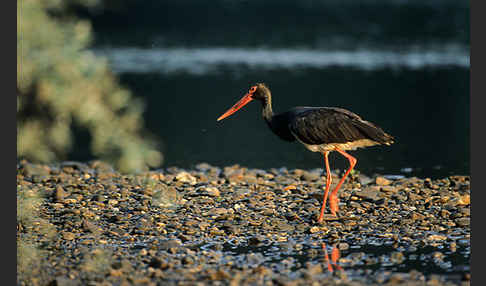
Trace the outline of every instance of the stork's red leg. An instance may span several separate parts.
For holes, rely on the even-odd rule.
[[[352,156],[349,154],[337,148],[334,149],[344,156],[349,160],[350,166],[340,181],[330,195],[330,208],[332,215],[336,216],[336,214],[338,210],[338,205],[339,199],[338,201],[337,193],[338,191],[345,179],[357,163],[357,159]]]
[[[338,270],[342,270],[342,269],[338,264],[337,266],[337,261],[340,257],[340,252],[336,245],[333,245],[333,248],[331,254],[331,260],[334,265]]]
[[[333,272],[332,264],[329,260],[328,254],[327,250],[326,245],[325,243],[322,243],[322,249],[324,250],[325,260],[326,263],[329,271],[332,272]]]
[[[321,209],[320,215],[318,221],[319,223],[322,222],[325,208],[326,203],[328,195],[329,190],[331,185],[332,180],[331,175],[328,159],[328,157],[329,151],[325,151],[323,154],[324,156],[326,168],[326,176],[327,174],[326,183],[326,188],[324,194],[323,203]]]

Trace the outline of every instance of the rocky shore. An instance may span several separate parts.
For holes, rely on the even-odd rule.
[[[70,162],[48,165],[41,165],[22,161],[17,164],[17,264],[19,285],[381,285],[470,285],[470,178],[466,176],[452,176],[435,180],[424,178],[373,175],[369,177],[357,172],[351,174],[339,192],[340,201],[338,217],[332,217],[327,210],[324,223],[317,223],[325,182],[322,170],[277,169],[261,170],[235,166],[220,168],[201,163],[191,169],[169,168],[133,175],[121,174],[105,163],[97,161],[86,163]],[[337,182],[341,174],[333,173],[333,183]]]

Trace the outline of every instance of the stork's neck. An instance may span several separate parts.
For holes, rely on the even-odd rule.
[[[267,124],[274,134],[278,135],[282,139],[288,141],[294,141],[295,139],[288,126],[289,121],[289,117],[285,115],[287,113],[281,113],[274,116],[272,109],[271,96],[269,90],[265,95],[263,100],[261,100],[263,109],[262,113],[265,120]]]
[[[262,106],[263,108],[262,113],[265,120],[269,123],[271,122],[273,116],[272,105],[271,95],[270,92],[267,92],[264,99],[262,101]]]

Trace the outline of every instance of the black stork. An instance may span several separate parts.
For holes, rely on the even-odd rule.
[[[363,120],[357,114],[341,108],[331,107],[297,107],[282,113],[274,114],[272,110],[271,92],[265,84],[257,83],[233,106],[217,119],[217,122],[231,115],[253,100],[257,100],[261,102],[263,109],[263,117],[271,130],[282,139],[286,141],[300,141],[309,151],[322,153],[324,157],[327,176],[323,202],[318,222],[322,222],[327,198],[331,183],[331,174],[328,160],[328,156],[331,151],[337,151],[348,159],[350,166],[329,197],[329,204],[332,216],[337,216],[339,200],[337,192],[348,175],[357,163],[357,159],[344,151],[381,144],[388,145],[393,143],[393,137],[371,122]]]

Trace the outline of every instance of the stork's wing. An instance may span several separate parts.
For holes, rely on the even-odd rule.
[[[388,144],[392,143],[393,137],[387,134],[379,127],[367,121],[363,120],[357,115],[347,110],[339,108],[319,107],[321,108],[304,108],[296,109],[295,115],[289,124],[289,129],[295,137],[304,143],[311,145],[315,145],[335,143],[342,143],[351,142],[362,139],[368,139],[376,142],[380,144]]]

